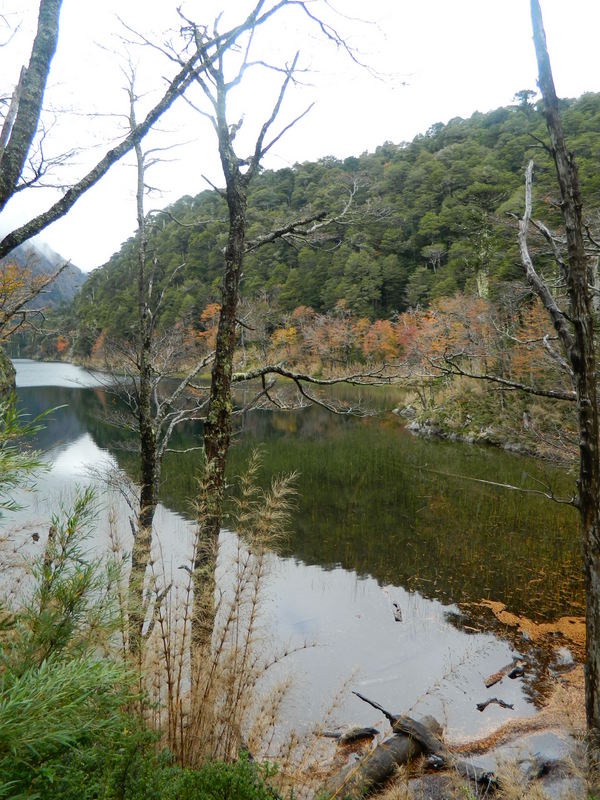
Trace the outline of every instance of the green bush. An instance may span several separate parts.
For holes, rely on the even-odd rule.
[[[182,768],[173,764],[169,753],[164,752],[156,757],[147,731],[134,727],[109,736],[105,735],[95,743],[88,741],[84,747],[74,749],[60,757],[41,762],[31,773],[28,781],[22,776],[10,786],[4,783],[1,797],[16,800],[23,798],[63,800],[273,800],[275,795],[265,782],[272,770],[242,759],[232,764],[209,762],[197,770]]]

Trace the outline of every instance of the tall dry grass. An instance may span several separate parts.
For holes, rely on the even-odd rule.
[[[200,561],[214,563],[214,559],[198,559],[198,548],[207,546],[199,522],[187,561],[170,575],[164,558],[158,557],[148,565],[146,597],[151,596],[145,630],[140,679],[148,700],[143,712],[147,721],[160,735],[161,741],[182,765],[195,766],[209,759],[234,760],[243,749],[257,757],[275,759],[279,762],[300,764],[300,750],[315,751],[313,736],[306,749],[293,734],[283,742],[276,733],[289,681],[285,676],[270,677],[276,667],[298,649],[278,650],[266,629],[264,615],[265,590],[273,560],[271,554],[286,532],[294,500],[293,475],[273,480],[268,490],[260,489],[256,480],[261,461],[254,455],[246,472],[240,477],[230,516],[230,525],[235,534],[221,536],[215,581],[206,581],[206,592],[200,603],[193,603],[194,565]],[[191,640],[193,608],[205,609],[207,618],[215,621],[209,646],[199,647]],[[122,650],[127,651],[127,628],[125,618],[122,624]],[[123,602],[128,594],[124,590],[121,595]]]

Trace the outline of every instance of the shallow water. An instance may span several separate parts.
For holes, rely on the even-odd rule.
[[[297,470],[298,499],[291,534],[278,557],[273,555],[263,624],[280,648],[314,644],[286,659],[295,681],[285,712],[291,726],[311,728],[347,679],[335,712],[335,720],[352,724],[381,722],[380,715],[350,694],[354,688],[395,712],[432,713],[446,722],[452,739],[482,732],[514,715],[529,715],[554,663],[553,646],[541,648],[499,625],[489,610],[475,605],[482,597],[505,603],[513,612],[544,620],[582,612],[582,597],[576,517],[572,509],[474,482],[471,477],[535,487],[546,485],[567,496],[572,490],[572,478],[546,465],[495,450],[414,439],[391,413],[365,419],[337,417],[314,407],[296,412],[255,412],[242,418],[230,459],[231,479],[242,470],[252,448],[261,445],[265,485],[272,475]],[[135,475],[135,457],[124,434],[106,421],[119,402],[105,390],[104,379],[69,365],[16,361],[19,405],[31,415],[55,407],[37,441],[51,468],[38,479],[36,492],[21,495],[26,509],[10,519],[30,554],[41,547],[51,512],[72,493],[76,483],[100,484],[97,473],[113,465]],[[165,487],[155,527],[167,569],[176,574],[189,549],[197,454],[171,455],[164,466]],[[125,511],[115,494],[102,497],[93,546],[107,547],[108,513],[112,509],[125,550],[132,546]],[[504,681],[490,692],[482,685],[486,676],[508,663],[518,650],[533,662],[524,680]],[[186,425],[173,444],[182,448],[198,441],[200,428]],[[514,707],[513,713],[492,704],[482,715],[474,704],[496,694]],[[223,532],[222,553],[234,546],[234,534]],[[393,394],[374,395],[376,405],[393,404]],[[394,622],[392,601],[401,606],[403,622]],[[29,536],[34,527],[42,536],[36,545]]]

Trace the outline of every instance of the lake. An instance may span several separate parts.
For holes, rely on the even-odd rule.
[[[335,714],[338,723],[371,724],[381,716],[350,694],[354,688],[396,713],[433,714],[445,722],[450,740],[482,734],[510,717],[532,715],[552,676],[569,657],[569,642],[555,637],[542,642],[499,620],[482,600],[505,604],[508,610],[536,622],[551,622],[565,615],[581,616],[585,607],[575,509],[542,498],[478,482],[483,480],[571,496],[574,477],[548,464],[494,449],[416,438],[406,431],[398,417],[389,411],[398,399],[392,388],[361,390],[363,403],[380,410],[376,415],[358,418],[334,415],[317,406],[296,411],[254,411],[240,416],[229,462],[230,481],[243,470],[253,449],[260,448],[263,466],[261,480],[266,487],[273,476],[295,471],[298,496],[290,533],[278,554],[272,557],[264,622],[275,642],[285,648],[314,644],[286,660],[294,679],[285,710],[290,726],[308,731],[346,680]],[[35,441],[50,469],[38,476],[36,490],[18,494],[24,510],[1,520],[32,557],[42,546],[52,510],[67,502],[77,483],[102,487],[101,472],[117,467],[135,478],[136,460],[131,437],[109,423],[120,402],[107,388],[104,378],[71,365],[16,360],[19,407],[34,416],[49,408],[55,409]],[[190,545],[198,453],[168,454],[163,471],[162,502],[156,518],[156,536],[168,569],[177,570]],[[126,549],[132,547],[126,511],[115,492],[101,494],[93,544],[98,550],[108,546],[109,518]],[[513,712],[492,704],[481,714],[474,705],[491,697],[483,680],[519,654],[530,663],[523,679],[503,681],[498,696],[515,707]],[[177,433],[172,446],[183,451],[200,441],[201,428],[188,424]],[[393,602],[401,606],[402,622],[394,621]],[[235,535],[224,530],[222,543],[225,548]],[[33,529],[41,534],[38,544],[30,539]]]

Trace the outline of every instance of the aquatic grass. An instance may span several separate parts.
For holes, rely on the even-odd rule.
[[[479,484],[463,479],[470,476],[538,488],[540,480],[562,496],[572,493],[572,477],[556,467],[492,448],[418,439],[408,433],[395,415],[363,420],[334,417],[320,409],[280,413],[256,412],[244,420],[230,453],[229,483],[241,470],[253,447],[260,442],[265,461],[258,481],[265,489],[274,475],[297,470],[298,504],[289,539],[281,545],[280,552],[326,568],[339,564],[385,583],[391,582],[447,603],[468,602],[486,598],[501,601],[533,618],[552,619],[566,613],[582,613],[583,588],[574,510],[545,500]],[[193,519],[195,514],[189,498],[196,494],[195,474],[200,456],[187,453],[167,457],[164,467],[163,502]],[[180,430],[176,445],[183,447],[202,431],[192,426]],[[134,453],[116,450],[121,467],[133,472]],[[93,429],[101,444],[107,435],[96,418]],[[100,393],[89,394],[97,403]]]
[[[298,508],[289,542],[281,551],[326,568],[338,564],[386,583],[392,581],[448,603],[491,597],[530,615],[551,618],[566,613],[580,613],[583,594],[576,516],[570,507],[556,505],[546,499],[475,483],[470,477],[538,489],[547,484],[557,496],[569,496],[573,489],[572,477],[556,467],[492,448],[439,441],[424,441],[409,434],[394,415],[381,419],[337,419],[316,408],[282,415],[257,412],[252,419],[252,427],[240,433],[230,453],[230,475],[236,472],[258,441],[264,453],[263,485],[272,475],[295,469],[298,473]],[[183,478],[167,486],[165,501],[186,513],[186,501],[172,489],[185,490],[185,473],[195,465],[191,455],[188,462],[177,461],[177,471]],[[165,476],[171,468],[167,459]]]
[[[538,498],[474,483],[468,476],[540,489],[539,481],[550,486],[557,495],[571,496],[575,479],[563,469],[494,448],[420,439],[409,434],[394,414],[364,419],[336,417],[319,408],[290,412],[255,412],[238,418],[239,428],[229,455],[228,480],[240,473],[252,449],[260,443],[265,464],[258,480],[265,489],[274,475],[297,471],[298,505],[289,540],[281,552],[327,567],[338,563],[363,575],[371,574],[382,583],[395,582],[446,602],[474,601],[486,597],[502,601],[532,617],[552,618],[565,613],[580,613],[583,596],[576,517],[572,509]],[[181,453],[165,457],[162,501],[192,520],[195,514],[191,501],[197,490],[195,479],[201,458],[197,453]],[[81,419],[101,446],[107,446],[116,433],[100,421],[106,397],[100,391],[78,390],[72,399],[74,415]],[[201,437],[201,426],[188,425],[175,433],[174,446],[181,450]],[[115,448],[114,453],[122,469],[135,476],[135,453]],[[382,388],[360,388],[360,393],[377,407]],[[67,396],[64,390],[49,390],[48,402],[64,402]],[[31,396],[31,414],[43,400]]]

